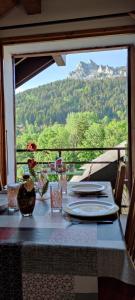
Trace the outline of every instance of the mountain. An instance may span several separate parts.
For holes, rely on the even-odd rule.
[[[125,66],[117,67],[116,68],[106,65],[99,65],[94,62],[94,61],[91,60],[87,63],[81,61],[77,66],[75,70],[70,73],[68,77],[71,79],[85,80],[102,79],[107,78],[126,77],[127,75],[127,71]]]
[[[118,113],[122,113],[126,117],[127,109],[127,79],[124,77],[112,77],[110,78],[100,79],[102,80],[97,79],[89,81],[87,80],[69,78],[62,80],[56,81],[49,84],[43,85],[36,88],[25,91],[17,94],[16,97],[16,121],[17,125],[22,127],[25,126],[25,123],[33,124],[36,123],[40,127],[45,124],[50,125],[56,123],[66,124],[67,115],[73,112],[85,112],[87,111],[96,113],[99,119],[99,120],[107,116],[110,120],[118,117]],[[93,64],[93,70],[96,70],[96,64]]]

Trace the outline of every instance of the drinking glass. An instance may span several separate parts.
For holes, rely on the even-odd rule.
[[[50,188],[50,193],[51,207],[51,211],[54,212],[60,212],[62,209],[62,189],[60,185],[58,184],[54,184],[56,185],[51,185]]]
[[[17,198],[18,190],[19,192],[20,183],[11,183],[13,184],[8,184],[7,187],[7,193],[8,203],[8,207],[9,211],[13,212],[17,210],[18,210]]]
[[[63,173],[59,174],[58,178],[59,182],[59,186],[60,185],[62,189],[62,193],[66,194],[67,192],[67,177],[66,173]]]

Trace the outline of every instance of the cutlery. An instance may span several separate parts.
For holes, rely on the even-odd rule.
[[[108,197],[108,195],[104,194],[105,195],[101,194],[103,195],[97,195],[98,198],[103,197]]]
[[[101,197],[105,198],[110,197],[106,194],[78,194],[82,197],[90,197],[103,198]]]
[[[69,226],[73,225],[84,224],[111,224],[114,222],[111,220],[97,220],[99,221],[93,220],[67,220],[70,222]]]

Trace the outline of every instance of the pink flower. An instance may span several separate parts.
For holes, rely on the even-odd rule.
[[[58,158],[55,162],[56,167],[57,166],[61,166],[62,164],[62,158]]]

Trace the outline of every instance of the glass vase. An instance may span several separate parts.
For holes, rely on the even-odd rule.
[[[62,189],[62,193],[66,194],[67,192],[67,177],[66,173],[61,173],[58,175],[58,179],[59,185],[60,185]]]
[[[20,211],[23,216],[31,216],[33,212],[35,206],[36,194],[34,186],[31,191],[29,191],[25,188],[24,184],[22,184],[19,189],[19,191],[17,196],[18,206]]]
[[[36,190],[37,194],[37,199],[40,200],[44,200],[46,199],[46,195],[48,190],[49,180],[48,182],[47,174],[45,174],[42,172],[40,172],[38,176],[38,180],[35,185]]]

